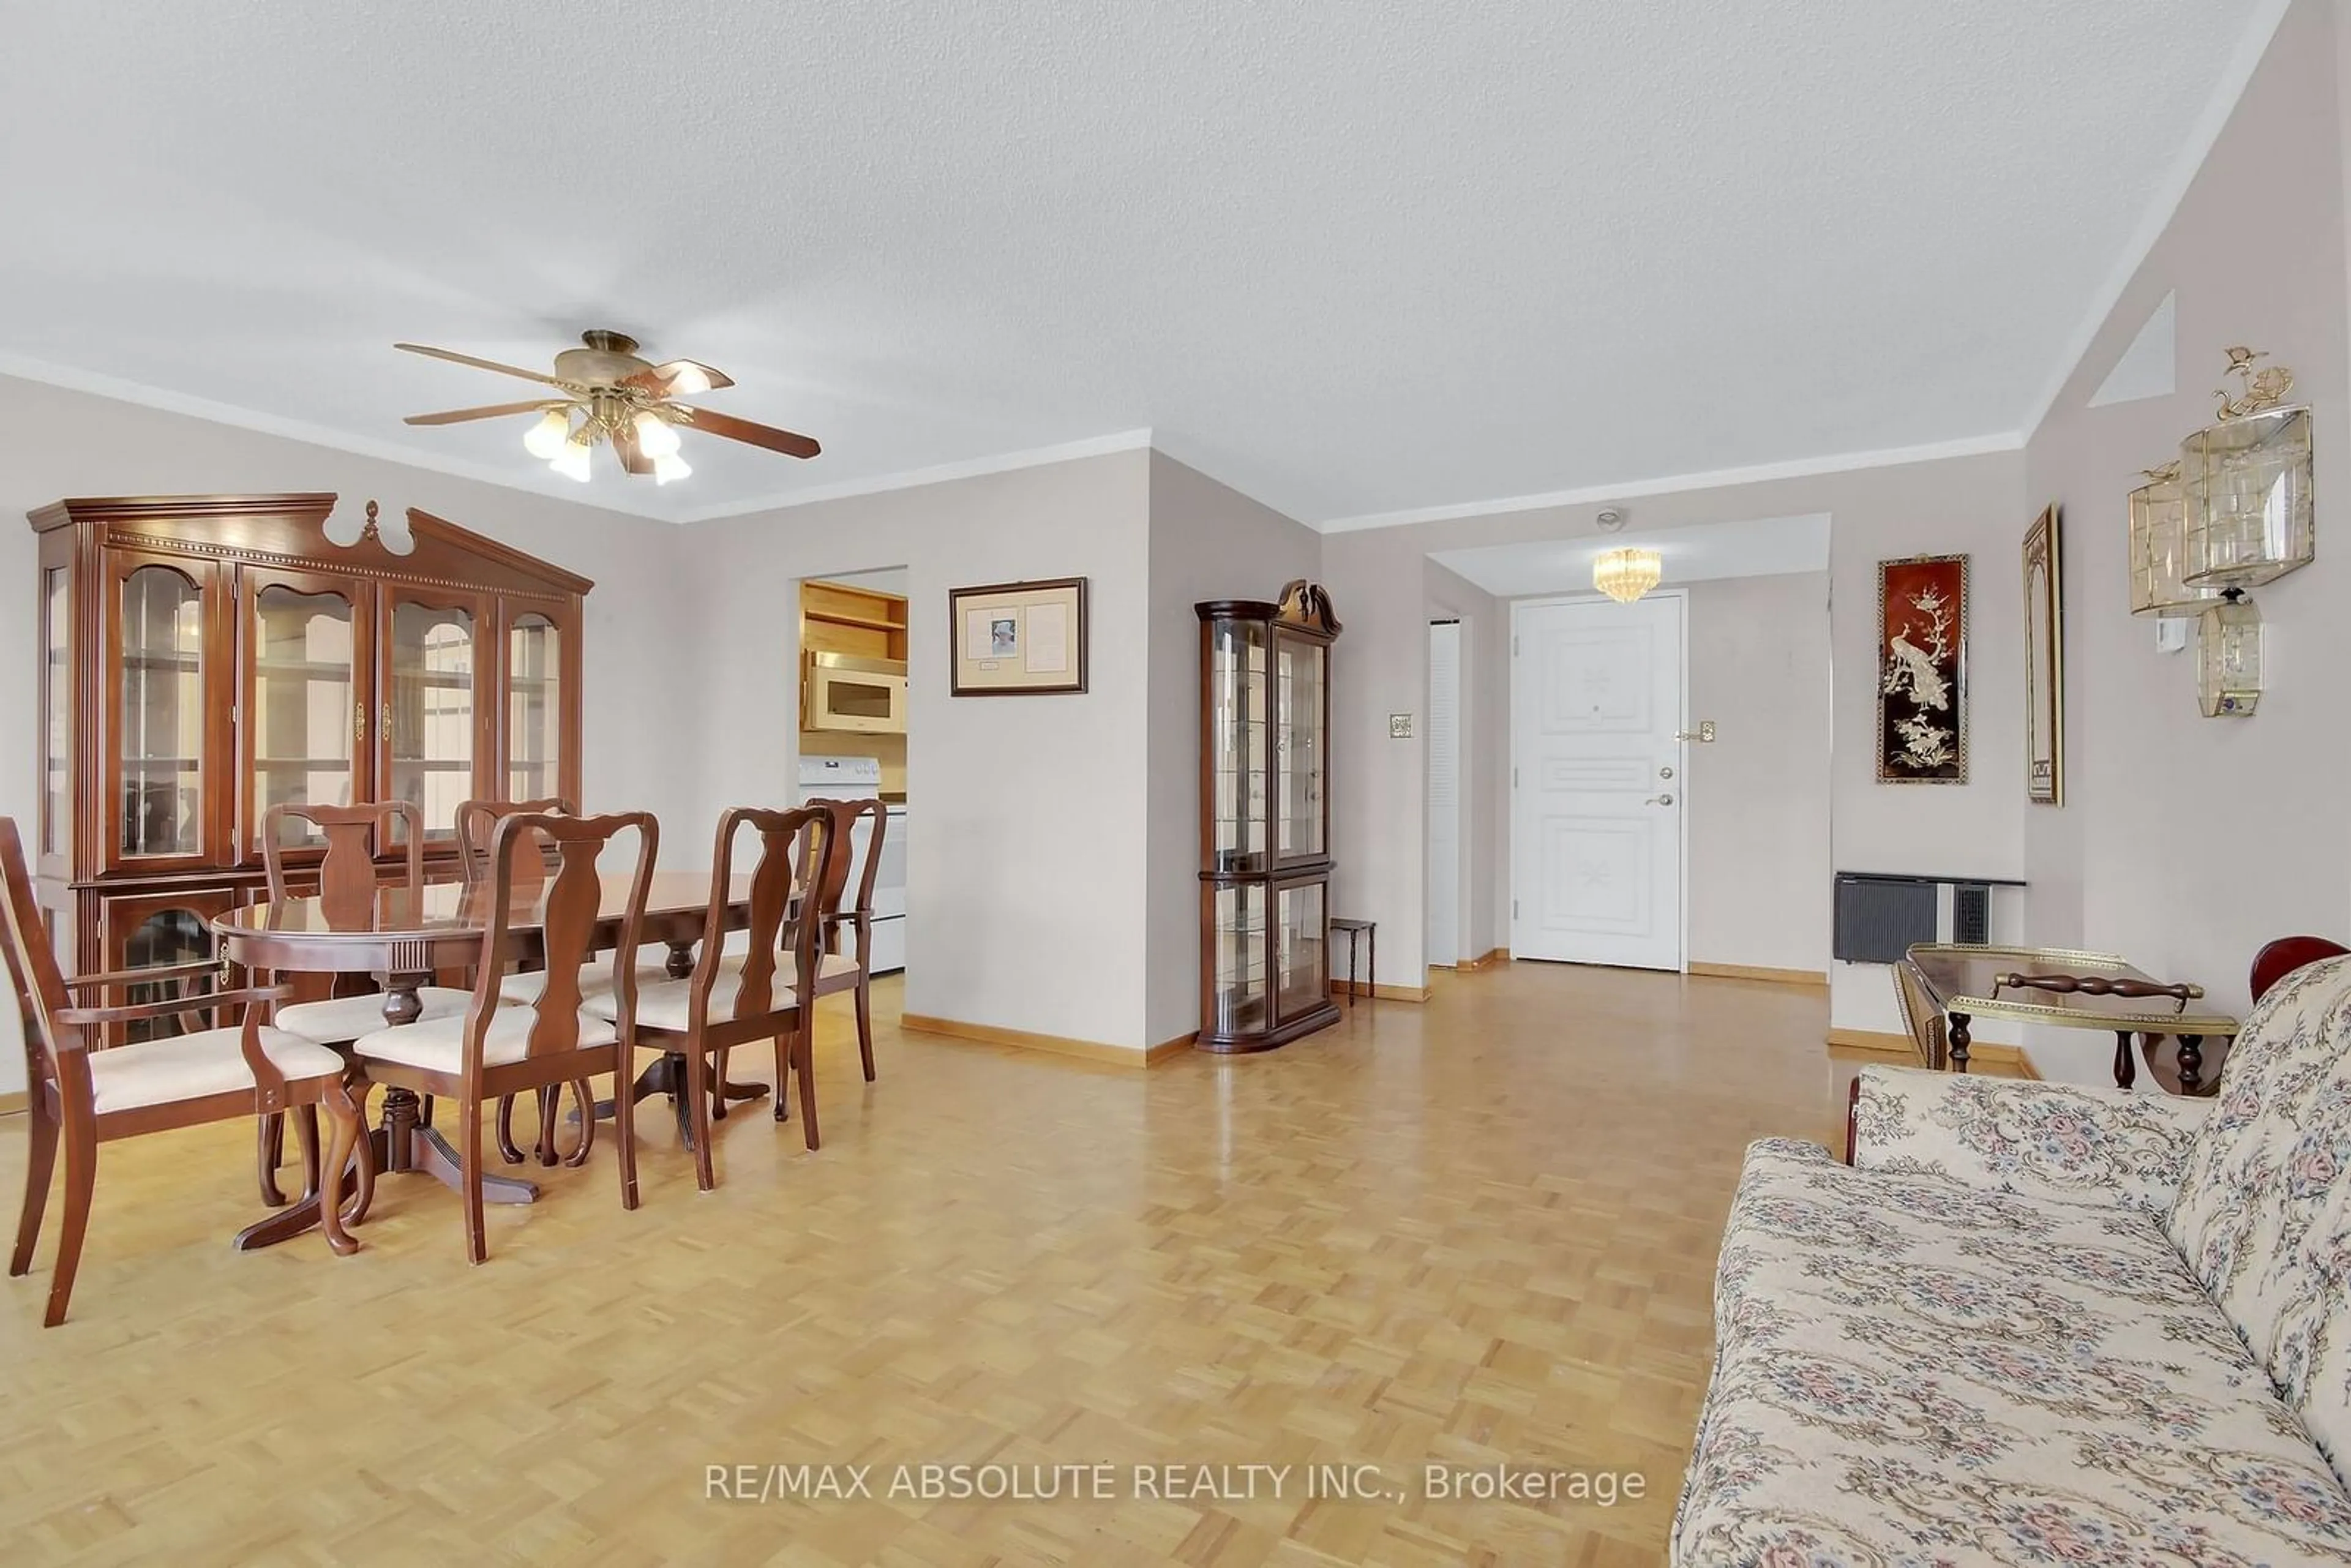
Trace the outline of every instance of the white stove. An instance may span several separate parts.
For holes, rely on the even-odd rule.
[[[904,970],[905,951],[907,809],[904,803],[889,804],[873,895],[872,970],[878,975]],[[820,799],[849,800],[879,798],[882,765],[877,758],[802,757],[799,768],[799,802]],[[872,823],[862,820],[852,836],[849,886],[852,897],[862,881],[866,857],[871,853]]]

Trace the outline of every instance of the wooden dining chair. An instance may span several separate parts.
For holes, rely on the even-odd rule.
[[[455,828],[465,881],[470,886],[487,879],[490,838],[498,821],[510,815],[539,813],[577,816],[577,805],[560,797],[521,801],[472,799],[461,802],[455,810]],[[559,1160],[553,1130],[562,1086],[550,1086],[537,1096],[539,1130],[533,1150],[541,1165],[552,1166]],[[514,1097],[499,1098],[493,1134],[501,1158],[508,1164],[521,1163],[528,1155],[514,1137]],[[544,970],[535,967],[507,974],[500,984],[506,1002],[535,1002],[545,981]],[[583,979],[583,999],[611,991],[611,974],[601,967]],[[640,986],[668,978],[664,962],[640,960],[635,969]],[[590,1115],[595,1103],[587,1083],[572,1084],[580,1118]],[[543,866],[549,841],[535,836]],[[532,866],[526,856],[517,875],[526,878]],[[535,954],[525,954],[521,961],[536,967],[538,961]]]
[[[404,855],[404,874],[399,885],[413,895],[423,888],[422,814],[412,802],[398,800],[343,807],[285,802],[266,809],[260,829],[268,897],[274,904],[293,895],[284,824],[305,822],[324,839],[324,852],[318,864],[319,896],[329,924],[368,925],[381,887],[376,856],[396,849]],[[274,1026],[322,1045],[340,1048],[384,1025],[382,989],[391,977],[378,976],[377,990],[289,1003],[277,1008]],[[283,1158],[283,1115],[266,1115],[257,1130],[256,1159],[262,1199],[274,1207],[287,1202],[275,1178]],[[298,1141],[304,1164],[305,1194],[316,1191],[319,1151],[314,1110],[296,1112]],[[423,985],[416,992],[425,1018],[462,1013],[470,993],[453,988]]]
[[[649,812],[586,817],[527,812],[502,817],[490,837],[486,925],[474,990],[465,1013],[379,1029],[353,1043],[356,1080],[362,1100],[368,1084],[382,1082],[455,1103],[468,1260],[477,1265],[486,1258],[482,1178],[482,1111],[487,1100],[586,1081],[610,1071],[623,1087],[632,1070],[636,991],[632,956],[640,939],[658,845],[658,825]],[[593,967],[602,893],[600,860],[612,841],[632,829],[638,834],[637,854],[615,948],[605,1016],[581,1006]],[[545,871],[540,843],[551,844],[557,862],[540,900],[544,983],[535,998],[518,1003],[505,998],[501,984],[518,887],[527,897]],[[625,1090],[615,1097],[615,1123],[623,1207],[639,1207],[632,1106]],[[592,1145],[596,1119],[582,1119],[580,1142],[569,1164],[583,1165]]]
[[[723,812],[717,828],[704,937],[692,976],[646,985],[637,991],[636,1043],[681,1058],[688,1137],[695,1152],[697,1185],[705,1192],[716,1187],[712,1130],[714,1092],[724,1076],[712,1059],[738,1045],[773,1040],[776,1055],[776,1120],[787,1120],[785,1095],[792,1069],[800,1072],[804,1141],[810,1150],[820,1146],[813,1090],[808,1072],[815,982],[821,948],[818,901],[802,891],[820,888],[840,847],[829,811],[813,806],[783,811],[742,806]],[[738,841],[747,831],[758,840],[758,858],[749,876],[747,946],[740,954],[725,951]],[[590,1009],[614,1017],[612,1002],[590,1002]],[[624,1084],[616,1092],[616,1106],[630,1098]]]
[[[811,800],[804,804],[825,809],[831,815],[833,833],[842,851],[832,858],[831,872],[820,896],[823,945],[815,986],[817,998],[852,990],[863,1078],[870,1082],[875,1080],[870,1000],[874,893],[888,821],[886,806],[877,798],[857,800]],[[871,818],[871,834],[857,879],[853,904],[848,902],[855,828],[861,818]],[[841,931],[844,925],[853,933],[853,955],[841,952]]]
[[[0,942],[24,1026],[28,1074],[28,1151],[26,1190],[8,1273],[23,1277],[31,1265],[58,1150],[64,1153],[65,1207],[44,1322],[56,1327],[66,1316],[90,1214],[98,1145],[139,1134],[324,1104],[333,1123],[328,1164],[338,1185],[321,1209],[322,1227],[333,1251],[346,1255],[359,1249],[343,1227],[340,1179],[347,1163],[360,1163],[358,1208],[363,1208],[373,1180],[369,1151],[337,1052],[264,1021],[267,1006],[286,994],[284,987],[247,988],[121,1006],[76,1005],[73,994],[152,981],[168,971],[152,968],[63,978],[36,897],[15,821],[0,817]],[[221,1013],[242,1009],[240,1023],[109,1047],[103,1043],[109,1026],[209,1009]],[[172,967],[183,979],[218,969],[204,964]]]
[[[520,801],[471,799],[460,802],[455,810],[454,826],[464,880],[469,886],[488,879],[490,838],[497,821],[507,815],[537,814],[579,815],[577,804],[561,798],[551,797]],[[548,845],[543,839],[538,842],[543,854]]]

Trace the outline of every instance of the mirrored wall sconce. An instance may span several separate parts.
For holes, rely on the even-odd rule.
[[[2178,461],[2145,473],[2147,483],[2131,492],[2129,509],[2130,603],[2135,615],[2198,618],[2199,706],[2206,716],[2251,716],[2262,688],[2262,620],[2245,592],[2310,563],[2314,558],[2312,424],[2309,407],[2283,405],[2294,378],[2284,366],[2254,367],[2263,354],[2242,346],[2227,350],[2237,387],[2217,391],[2218,421],[2184,440]]]

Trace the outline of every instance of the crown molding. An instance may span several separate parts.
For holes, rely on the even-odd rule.
[[[1152,432],[1146,427],[1052,445],[789,491],[740,502],[724,503],[680,514],[674,519],[682,525],[723,520],[756,514],[1063,463],[1105,455],[1152,447]]]
[[[2151,200],[2141,223],[2060,355],[2054,374],[2026,412],[2020,426],[2028,437],[2037,433],[2126,290],[2177,214],[2179,205],[2226,127],[2289,8],[2290,0],[2259,0],[2248,26],[2175,162]]]
[[[1367,530],[1797,478],[2016,451],[2023,445],[2022,434],[2011,432],[1944,442],[1697,473],[1330,520],[1310,526],[1325,534]]]
[[[519,481],[513,470],[434,455],[395,443],[347,433],[299,420],[0,351],[0,375],[88,394],[404,466],[488,485],[549,500],[648,521],[673,520],[658,512]]]

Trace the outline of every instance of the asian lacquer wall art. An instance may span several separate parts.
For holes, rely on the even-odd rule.
[[[1963,784],[1967,778],[1966,628],[1969,593],[1969,557],[1942,555],[1879,562],[1876,779],[1883,783]]]

